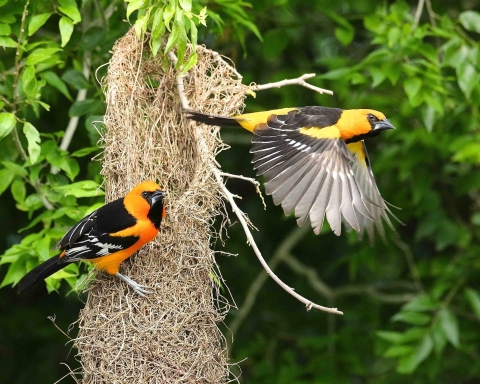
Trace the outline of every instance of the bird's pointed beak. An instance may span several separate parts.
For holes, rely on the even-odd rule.
[[[166,192],[158,190],[156,191],[155,191],[151,197],[151,203],[152,207],[157,201],[164,200],[162,199],[166,196]]]
[[[395,129],[395,128],[390,122],[388,119],[383,119],[385,120],[381,120],[376,123],[373,129],[375,131],[379,131],[391,129]]]

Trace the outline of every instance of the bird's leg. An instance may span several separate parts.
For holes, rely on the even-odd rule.
[[[145,298],[145,294],[152,293],[148,291],[143,288],[148,288],[147,286],[141,285],[137,283],[133,280],[128,277],[117,272],[115,275],[121,279],[125,282],[130,286],[131,286],[136,293]]]

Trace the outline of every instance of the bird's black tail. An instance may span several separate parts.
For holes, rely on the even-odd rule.
[[[42,280],[67,266],[70,263],[65,263],[59,262],[60,258],[60,253],[39,265],[26,274],[18,283],[18,292],[19,294],[23,292],[40,280]]]
[[[230,126],[239,127],[241,126],[236,118],[216,115],[211,115],[198,112],[191,110],[183,110],[183,112],[186,116],[188,118],[195,121],[209,125],[222,126]]]

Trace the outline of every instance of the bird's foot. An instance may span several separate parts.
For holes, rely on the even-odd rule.
[[[147,286],[141,285],[136,282],[128,277],[117,272],[115,275],[121,279],[125,282],[139,295],[143,297],[147,294],[152,293],[151,291],[148,291],[144,288],[148,288]]]

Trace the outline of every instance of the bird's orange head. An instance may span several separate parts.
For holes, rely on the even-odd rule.
[[[158,230],[162,220],[166,215],[166,212],[164,202],[165,193],[158,184],[152,181],[144,181],[136,186],[125,196],[124,203],[127,210],[137,218],[149,219]]]
[[[341,133],[341,136],[344,141],[348,143],[357,142],[364,139],[374,137],[376,136],[384,130],[389,129],[394,129],[395,127],[388,121],[383,113],[375,110],[367,109],[354,109],[350,110],[344,110],[339,120],[336,124]]]

